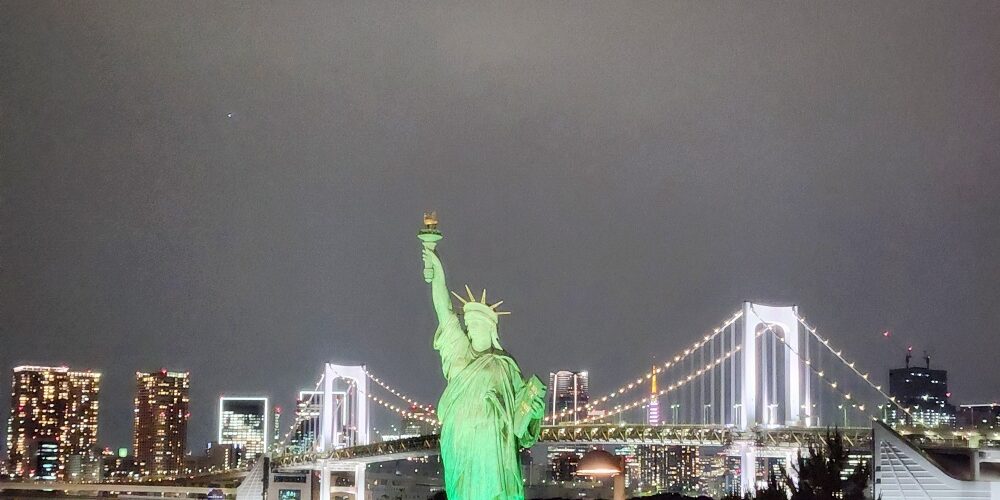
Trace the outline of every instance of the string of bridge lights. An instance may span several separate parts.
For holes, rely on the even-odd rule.
[[[423,404],[407,395],[402,393],[391,387],[366,369],[365,372],[369,379],[371,380],[388,392],[411,405],[431,414],[436,414],[436,411],[432,405],[428,404]]]
[[[611,410],[602,415],[583,418],[582,423],[589,423],[605,419],[642,406],[647,405],[654,399],[680,389],[686,385],[707,373],[734,355],[742,349],[742,345],[738,345],[717,358],[704,365],[697,370],[691,372],[686,376],[662,389],[641,399],[625,405],[616,406]],[[757,334],[758,338],[762,333]]]
[[[436,426],[440,426],[436,416],[426,417],[414,413],[393,404],[369,392],[366,397],[381,406],[402,416],[430,423]],[[309,415],[306,411],[301,414],[297,415],[283,439],[277,443],[277,447],[281,449],[285,447],[287,442],[289,442],[301,423],[307,420],[315,417],[315,415]],[[420,405],[410,398],[407,398],[396,391],[394,391],[375,377],[366,371],[367,376],[385,389],[406,402],[422,409],[427,409],[430,405]],[[308,399],[304,404],[308,405],[312,405],[318,391],[324,380],[324,375],[321,375]],[[348,390],[355,388],[357,383],[353,380],[348,380]],[[434,415],[433,409],[430,409],[430,413]]]
[[[277,443],[277,447],[280,449],[285,447],[286,443],[289,442],[301,423],[307,419],[308,412],[302,412],[296,416],[288,431],[281,440]],[[311,406],[313,403],[313,399],[318,391],[320,386],[324,380],[325,374],[320,376],[306,404]]]
[[[651,379],[653,375],[658,374],[680,363],[716,337],[743,315],[742,311],[738,311],[718,327],[714,328],[712,333],[695,342],[692,346],[681,351],[659,366],[654,366],[651,370],[636,378],[634,382],[630,382],[613,391],[582,406],[564,409],[545,418],[553,423],[557,420],[570,415],[595,409],[599,405],[643,385],[644,381]]]
[[[385,408],[407,418],[412,418],[424,422],[428,422],[436,425],[440,425],[436,415],[431,417],[425,417],[406,410],[386,401],[379,397],[369,393],[367,398],[379,404]]]
[[[545,418],[552,422],[572,414],[593,409],[640,386],[655,375],[676,366],[714,339],[743,315],[743,311],[738,311],[721,325],[689,347],[677,353],[674,357],[608,394],[577,408],[568,408]],[[730,358],[742,349],[740,345],[656,393],[625,405],[617,405],[610,411],[600,416],[587,417],[581,421],[587,423],[608,418],[639,407],[645,407],[655,398],[678,390]],[[423,404],[387,384],[366,369],[366,376],[386,391],[403,401],[432,415],[428,417],[416,414],[369,393],[368,398],[385,408],[402,416],[439,425],[435,410],[431,404]],[[803,316],[796,314],[796,318],[825,348],[884,398],[908,414],[910,409],[903,406],[870,380],[868,373],[863,373],[844,357],[841,350],[835,350]],[[756,334],[759,339],[766,330],[770,332],[828,386],[840,395],[844,401],[853,401],[851,394],[842,390],[838,381],[829,379],[825,372],[818,369],[774,332],[772,325],[762,321],[768,328]],[[298,415],[285,437],[278,445],[283,447],[305,417]],[[853,408],[865,412],[865,404],[852,404]],[[317,382],[315,390],[323,383],[322,375]],[[313,394],[307,404],[312,404]]]
[[[796,312],[796,317],[806,330],[818,340],[828,351],[838,358],[841,362],[852,370],[857,375],[870,387],[877,392],[884,398],[908,414],[911,413],[909,408],[905,407],[898,402],[895,397],[889,395],[882,390],[882,386],[877,385],[870,380],[869,373],[863,373],[855,367],[855,362],[848,362],[842,355],[843,350],[834,350],[829,344],[829,339],[823,337],[818,334],[816,328],[810,325],[805,319]],[[811,366],[808,362],[807,365]]]

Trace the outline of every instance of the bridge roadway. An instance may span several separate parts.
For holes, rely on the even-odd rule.
[[[829,430],[824,427],[807,427],[755,428],[744,432],[728,426],[674,425],[655,426],[618,424],[543,425],[539,442],[544,444],[571,443],[590,445],[684,445],[726,448],[742,444],[752,444],[757,450],[757,456],[787,456],[789,451],[820,443]],[[427,435],[323,452],[292,453],[275,455],[272,459],[272,464],[281,469],[312,469],[324,463],[335,468],[340,465],[349,466],[433,455],[438,453],[439,435]],[[870,450],[872,429],[868,427],[848,427],[840,430],[847,445],[854,450]]]

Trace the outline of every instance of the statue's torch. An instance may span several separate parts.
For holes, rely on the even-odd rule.
[[[423,217],[424,223],[424,227],[419,231],[417,236],[422,242],[423,247],[431,251],[435,250],[437,243],[444,237],[437,228],[438,222],[436,212],[425,213]],[[429,283],[433,280],[434,274],[433,267],[426,263],[423,271],[425,282]]]

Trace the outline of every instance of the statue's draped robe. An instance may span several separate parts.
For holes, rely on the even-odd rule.
[[[452,315],[435,331],[434,348],[439,351],[447,386],[439,402],[438,413],[441,423],[440,449],[445,471],[446,490],[449,500],[465,500],[524,499],[523,486],[518,453],[519,447],[529,447],[537,441],[540,431],[540,420],[532,419],[522,436],[515,436],[514,411],[518,395],[525,385],[518,367],[512,358],[504,351],[496,349],[480,353],[474,352],[457,316]]]

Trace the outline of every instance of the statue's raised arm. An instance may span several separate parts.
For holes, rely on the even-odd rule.
[[[435,250],[424,247],[423,250],[423,258],[425,265],[425,270],[429,269],[431,273],[430,283],[432,294],[432,302],[440,325],[441,324],[446,324],[452,317],[456,317],[449,294],[450,293],[446,283],[445,273],[440,259]]]
[[[443,236],[437,228],[438,221],[436,212],[425,212],[423,219],[424,224],[417,236],[422,242],[422,253],[424,265],[424,281],[430,284],[432,291],[432,300],[440,325],[448,324],[450,319],[456,316],[452,308],[442,263],[436,252],[436,246]]]

